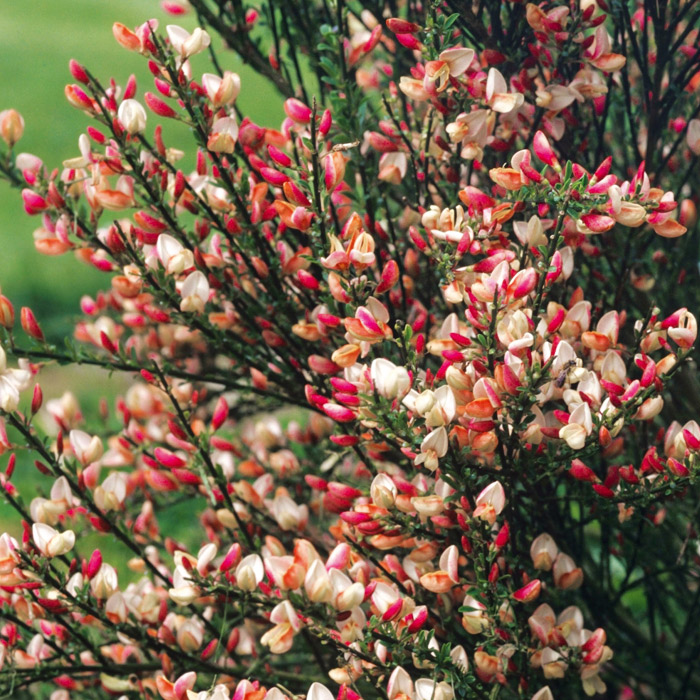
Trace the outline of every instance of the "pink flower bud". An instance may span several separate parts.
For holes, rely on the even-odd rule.
[[[100,568],[102,564],[102,557],[101,553],[99,549],[95,549],[92,553],[85,572],[88,579],[92,579],[96,574]]]
[[[289,180],[283,184],[283,188],[284,194],[288,201],[299,206],[306,207],[310,206],[311,202],[304,192],[292,181]]]
[[[299,270],[297,273],[297,278],[304,288],[314,291],[320,289],[320,284],[318,280],[311,274],[305,270]]]
[[[260,174],[265,181],[275,186],[283,185],[289,178],[287,175],[275,169],[267,167],[262,167],[260,170]]]
[[[346,422],[353,421],[356,417],[355,413],[351,409],[330,402],[323,405],[322,409],[329,417],[338,422]]]
[[[690,472],[688,468],[681,462],[674,458],[668,458],[667,463],[666,463],[669,470],[672,474],[678,477],[685,477],[689,476]]]
[[[180,16],[187,13],[188,9],[187,6],[181,3],[170,0],[162,0],[161,5],[162,9],[168,14],[175,16]],[[182,697],[184,694],[177,694],[177,698]]]
[[[600,481],[594,471],[587,466],[579,459],[574,459],[569,470],[569,474],[574,478],[581,481],[594,482]]]
[[[30,215],[35,215],[49,208],[49,204],[42,196],[30,189],[26,188],[22,190],[22,197],[26,213]]]
[[[326,109],[323,114],[319,123],[318,131],[321,136],[324,137],[328,134],[332,125],[332,115],[329,109]]]
[[[309,124],[313,112],[309,107],[299,100],[295,98],[288,98],[284,104],[284,110],[289,118],[298,123],[305,124]]]
[[[593,484],[592,488],[598,495],[604,498],[609,499],[614,498],[615,494],[613,490],[606,486],[602,484]]]
[[[164,466],[170,468],[181,468],[186,466],[187,464],[186,460],[167,449],[158,446],[154,451],[154,455],[158,462]]]
[[[95,106],[94,101],[77,85],[74,84],[65,86],[65,94],[66,98],[71,105],[77,108],[91,113],[95,111]]]
[[[420,31],[421,27],[417,24],[404,19],[391,17],[387,19],[386,22],[387,28],[395,34],[413,34]]]
[[[681,201],[678,219],[679,223],[689,229],[691,229],[695,227],[698,218],[696,204],[690,199],[685,199]]]
[[[147,92],[144,96],[144,99],[149,109],[159,116],[169,118],[173,118],[177,117],[177,112],[168,105],[162,100],[151,92]]]
[[[597,182],[607,176],[610,171],[612,164],[612,156],[608,156],[598,167],[593,174],[592,179]]]
[[[496,537],[493,543],[495,548],[499,550],[506,546],[508,544],[510,537],[510,531],[509,526],[507,522],[505,522],[498,532]]]
[[[268,147],[268,152],[271,158],[279,165],[285,167],[289,167],[292,165],[292,161],[290,157],[285,153],[271,144]]]
[[[538,275],[534,268],[528,267],[516,273],[509,283],[507,289],[507,295],[509,299],[519,299],[528,295],[535,289],[538,279]]]
[[[397,41],[403,46],[409,49],[414,50],[419,50],[423,47],[421,43],[413,34],[407,33],[397,33],[396,36]]]
[[[539,159],[546,164],[556,169],[560,169],[559,162],[545,134],[540,130],[538,130],[533,139],[533,150]]]
[[[43,400],[43,393],[41,388],[39,384],[35,384],[33,391],[33,394],[31,404],[31,411],[32,415],[36,414],[42,406]]]
[[[212,418],[212,429],[215,431],[221,427],[228,418],[229,408],[225,399],[222,395],[218,400]]]
[[[381,274],[381,281],[377,286],[375,292],[379,294],[390,290],[398,282],[400,273],[398,265],[395,260],[388,260],[384,267]]]
[[[225,572],[236,566],[241,556],[241,545],[235,542],[231,547],[219,566],[219,571]]]
[[[589,232],[594,233],[603,233],[613,228],[616,222],[614,218],[597,213],[590,213],[581,216],[580,220]]]
[[[15,468],[16,462],[16,454],[12,453],[9,458],[7,467],[5,471],[5,476],[8,483],[13,474]]]
[[[531,602],[539,597],[541,590],[541,582],[539,579],[535,579],[513,593],[512,596],[516,601],[527,603]]]
[[[428,611],[426,606],[417,607],[412,614],[412,621],[409,623],[408,628],[409,633],[414,634],[418,632],[425,624],[428,618]],[[406,620],[408,620],[407,616]]]
[[[357,512],[353,511],[347,511],[340,514],[340,518],[344,521],[352,525],[357,525],[373,520],[372,516],[368,513]]]
[[[325,171],[324,178],[324,182],[327,192],[332,193],[343,179],[345,174],[346,158],[341,152],[336,151],[327,155],[324,159],[324,167]]]
[[[355,436],[347,435],[333,435],[329,437],[333,443],[343,447],[347,447],[355,445],[359,443],[359,438]]]
[[[85,84],[89,83],[89,77],[84,67],[74,59],[69,59],[69,70],[74,79],[81,83]]]
[[[528,163],[523,161],[519,165],[521,172],[529,179],[537,183],[539,183],[544,180],[543,176]]]
[[[22,307],[21,312],[21,324],[24,331],[31,337],[41,342],[45,341],[44,335],[31,309],[27,307]]]

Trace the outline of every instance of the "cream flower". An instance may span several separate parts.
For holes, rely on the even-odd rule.
[[[10,412],[15,411],[19,403],[20,392],[28,388],[31,378],[31,374],[29,370],[8,368],[6,362],[6,353],[0,345],[0,408],[5,411]]]

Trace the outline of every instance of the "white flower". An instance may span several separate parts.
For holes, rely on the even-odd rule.
[[[414,464],[419,465],[423,463],[428,470],[433,471],[438,468],[438,460],[447,453],[448,445],[448,437],[446,429],[441,426],[427,435],[423,440],[421,444],[421,452],[414,460]]]
[[[503,511],[506,501],[505,492],[502,485],[498,481],[494,481],[481,491],[476,499],[476,506],[473,516],[487,521],[491,526],[495,521],[496,517]]]
[[[147,115],[143,106],[136,99],[126,99],[120,104],[117,115],[120,122],[128,134],[132,135],[143,132],[146,125]]]
[[[106,563],[102,563],[96,575],[91,579],[90,586],[92,592],[95,597],[99,599],[106,599],[118,589],[118,578],[116,570],[110,565]]]
[[[383,358],[378,358],[373,361],[371,365],[370,373],[375,389],[380,396],[389,399],[393,399],[404,396],[410,387],[410,377],[406,369],[395,365],[391,362]]]
[[[209,45],[211,40],[209,34],[197,26],[191,35],[184,29],[176,25],[168,25],[166,28],[169,39],[173,48],[179,53],[180,57],[184,60],[205,50]]]
[[[36,546],[42,554],[48,557],[52,557],[59,556],[66,553],[72,549],[75,543],[75,533],[71,530],[67,530],[63,532],[59,532],[47,524],[41,523],[34,523],[32,527],[32,537]]]
[[[257,554],[252,554],[247,556],[241,561],[236,569],[235,574],[238,587],[246,591],[251,591],[255,590],[264,577],[264,566],[261,557]]]
[[[205,73],[202,77],[202,83],[214,108],[218,108],[235,100],[240,92],[240,78],[237,74],[225,71],[223,77],[215,74]]]
[[[320,683],[314,682],[310,687],[305,700],[334,700],[334,696],[329,689]]]
[[[207,278],[201,271],[197,270],[188,275],[183,284],[181,290],[182,300],[180,306],[181,311],[186,312],[194,312],[201,313],[209,298],[210,288]]]
[[[183,247],[183,245],[170,235],[163,233],[158,238],[156,245],[156,250],[161,262],[169,274],[180,274],[185,270],[191,268],[194,264],[193,252]]]
[[[188,605],[194,601],[199,595],[199,588],[193,584],[191,576],[188,570],[183,566],[176,566],[173,577],[173,587],[169,589],[168,593],[170,598],[179,606]]]
[[[103,447],[102,442],[98,436],[92,436],[81,430],[71,430],[69,434],[70,443],[75,456],[82,465],[85,466],[100,459],[103,453]]]
[[[106,511],[117,510],[125,500],[127,493],[127,475],[123,472],[115,472],[109,474],[103,483],[95,489],[94,497],[96,503],[101,510]]]
[[[510,93],[504,77],[498,70],[492,67],[489,71],[487,78],[486,93],[486,98],[489,105],[493,110],[502,113],[508,113],[518,108],[523,104],[524,96],[519,92]]]
[[[29,370],[8,368],[6,364],[6,353],[0,345],[0,408],[5,411],[10,412],[15,411],[18,405],[20,396],[20,392],[28,388],[31,378],[31,374]]]
[[[214,152],[230,154],[234,152],[236,141],[238,137],[238,126],[235,117],[229,116],[217,120],[212,126],[210,135],[207,144],[207,149]]]

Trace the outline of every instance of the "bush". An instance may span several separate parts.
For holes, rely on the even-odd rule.
[[[700,602],[698,532],[699,397],[693,346],[697,336],[697,202],[700,143],[700,9],[693,2],[635,3],[404,2],[191,0],[188,6],[166,3],[171,13],[195,12],[200,28],[113,25],[118,44],[142,55],[154,77],[150,92],[123,74],[103,80],[73,60],[66,99],[90,119],[75,157],[56,170],[17,148],[25,122],[12,108],[0,113],[1,177],[21,190],[25,212],[41,218],[34,245],[44,255],[74,254],[110,277],[107,291],[81,302],[82,317],[64,348],[48,342],[33,311],[22,307],[18,336],[12,302],[0,296],[2,449],[10,454],[2,480],[5,498],[22,522],[22,535],[0,537],[0,689],[13,696],[279,700],[305,694],[310,700],[500,698],[570,698],[601,693],[620,698],[700,698]],[[134,378],[124,396],[85,417],[71,392],[45,402],[38,380],[46,364],[89,364]],[[283,95],[286,117],[278,129],[256,124],[238,110],[237,96],[249,87],[225,67],[233,50]],[[22,495],[14,472],[33,468],[49,477],[45,492]],[[161,125],[173,120],[190,132],[168,143]]]

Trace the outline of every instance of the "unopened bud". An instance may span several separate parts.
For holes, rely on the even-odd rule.
[[[84,67],[80,64],[74,59],[70,59],[69,64],[69,70],[74,79],[81,83],[85,84],[89,83],[89,77]]]
[[[212,427],[214,431],[218,430],[221,427],[228,417],[229,406],[223,396],[218,399],[212,419]]]
[[[31,309],[27,307],[22,307],[21,312],[21,324],[24,331],[33,338],[42,342],[45,340],[44,335]]]
[[[318,127],[319,134],[323,137],[325,137],[329,131],[332,125],[332,115],[330,110],[326,109],[323,114],[319,123],[319,129]]]
[[[13,147],[22,137],[24,130],[24,121],[20,113],[13,109],[9,109],[0,112],[0,135],[5,142],[9,147]]]
[[[15,317],[13,304],[4,295],[0,295],[0,325],[7,329],[11,329],[13,326]]]
[[[89,579],[92,579],[97,573],[101,567],[102,563],[102,557],[101,553],[99,549],[95,549],[92,554],[88,563],[86,572]]]
[[[145,128],[147,117],[145,109],[137,100],[131,99],[126,99],[119,105],[118,115],[118,119],[128,134],[133,135],[143,132]]]
[[[324,182],[326,189],[329,193],[334,191],[343,179],[346,167],[346,158],[341,152],[335,151],[326,156],[324,160],[324,167],[325,173]]]
[[[177,112],[168,105],[162,100],[152,93],[148,92],[143,96],[148,107],[156,114],[163,117],[170,118],[177,117]]]
[[[31,411],[32,415],[36,414],[42,406],[43,400],[43,393],[41,388],[39,384],[35,384],[33,391],[33,394],[31,404]]]

